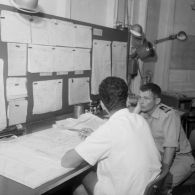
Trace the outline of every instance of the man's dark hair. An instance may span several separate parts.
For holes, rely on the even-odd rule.
[[[140,91],[144,92],[147,91],[151,91],[154,95],[155,96],[159,98],[161,98],[161,88],[156,84],[152,83],[149,83],[145,84],[140,87]]]
[[[116,77],[106,77],[101,83],[99,87],[99,95],[100,99],[104,104],[109,111],[121,109],[126,107],[126,102],[128,94],[128,87],[126,83],[123,79]]]

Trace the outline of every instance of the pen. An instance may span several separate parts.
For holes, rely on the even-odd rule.
[[[69,128],[67,128],[67,130],[80,132],[81,130],[81,129]]]

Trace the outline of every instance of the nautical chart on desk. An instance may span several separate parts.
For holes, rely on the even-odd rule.
[[[58,126],[38,132],[31,134],[25,135],[15,139],[7,141],[0,141],[0,175],[4,176],[34,189],[35,188],[72,170],[69,168],[65,168],[61,167],[61,159],[64,154],[69,150],[73,148],[81,142],[81,140],[77,131],[72,131],[68,130],[64,126],[75,127],[75,124],[82,124],[83,127],[94,127],[98,128],[102,124],[105,122],[105,121],[92,114],[85,114],[79,119],[72,119],[73,123],[70,123],[71,117],[68,124],[66,120],[60,123],[64,125],[63,127]]]

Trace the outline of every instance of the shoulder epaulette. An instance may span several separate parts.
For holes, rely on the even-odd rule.
[[[170,111],[172,109],[168,107],[161,105],[163,106],[158,107],[166,113]]]

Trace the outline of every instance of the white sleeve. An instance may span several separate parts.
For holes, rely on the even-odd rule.
[[[110,151],[111,145],[111,141],[109,137],[109,132],[108,134],[107,128],[104,127],[104,125],[102,126],[94,132],[81,143],[75,148],[76,152],[87,162],[91,165],[95,165],[97,161],[108,157]]]

